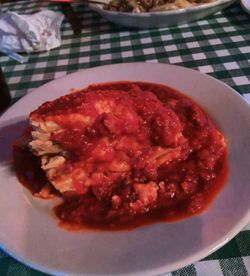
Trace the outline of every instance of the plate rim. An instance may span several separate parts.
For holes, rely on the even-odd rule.
[[[19,99],[5,110],[1,115],[0,113],[0,128],[1,126],[1,122],[2,120],[11,109],[15,106],[20,104],[24,101],[26,101],[26,98],[29,97],[35,93],[36,93],[36,90],[39,90],[48,86],[52,83],[65,78],[70,78],[70,76],[82,73],[86,71],[92,71],[104,69],[110,67],[123,67],[137,65],[141,65],[150,64],[153,66],[159,66],[176,68],[178,70],[191,71],[194,73],[193,74],[205,76],[206,78],[210,78],[213,82],[216,82],[226,87],[232,93],[238,98],[238,100],[242,101],[242,104],[249,107],[249,105],[245,99],[240,95],[241,94],[231,87],[226,83],[208,74],[202,72],[197,69],[193,68],[191,68],[179,65],[163,63],[164,62],[153,62],[147,61],[145,62],[128,62],[111,64],[96,66],[88,68],[77,70],[71,73],[63,75],[48,81],[40,86],[34,88],[26,94]]]

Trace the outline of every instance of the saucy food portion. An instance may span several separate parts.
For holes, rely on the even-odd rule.
[[[149,12],[158,12],[163,11],[180,9],[184,8],[188,8],[196,6],[213,2],[218,1],[216,0],[112,0],[106,5],[104,5],[104,9],[106,10],[124,12],[140,13]]]
[[[206,209],[216,195],[225,185],[228,171],[227,148],[224,137],[210,118],[193,100],[171,88],[158,84],[138,82],[116,82],[91,86],[43,104],[29,116],[32,129],[29,143],[14,146],[14,158],[17,175],[20,181],[30,188],[35,187],[35,194],[46,199],[56,194],[62,197],[63,201],[54,211],[59,219],[66,224],[107,230],[126,229],[158,221],[171,221],[197,214]]]

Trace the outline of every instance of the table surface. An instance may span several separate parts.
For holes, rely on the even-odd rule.
[[[145,30],[132,30],[113,25],[83,5],[78,5],[74,7],[84,27],[80,35],[74,35],[68,21],[64,20],[61,30],[62,38],[61,47],[48,52],[31,54],[27,63],[20,64],[0,54],[0,64],[3,69],[14,102],[35,88],[51,80],[81,69],[108,64],[128,62],[158,62],[183,66],[195,69],[219,79],[236,90],[250,103],[250,17],[241,9],[241,5],[237,3],[228,8],[202,20],[182,25],[159,29]],[[241,276],[250,275],[250,224],[248,224],[236,237],[216,252],[202,260],[182,269],[164,275],[178,275],[219,276],[224,275]],[[46,275],[42,273],[29,268],[13,259],[0,249],[0,275]],[[14,3],[3,4],[3,11],[8,9],[23,14],[29,14],[47,8],[54,10],[59,10],[59,5],[49,3],[45,1],[31,1],[25,0]]]

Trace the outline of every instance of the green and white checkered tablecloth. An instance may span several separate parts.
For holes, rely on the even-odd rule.
[[[0,64],[3,69],[14,102],[33,89],[49,81],[80,69],[107,64],[142,61],[149,62],[159,62],[179,65],[195,69],[213,76],[226,83],[240,93],[250,104],[250,16],[243,11],[238,3],[224,10],[197,22],[159,29],[145,30],[132,30],[113,25],[83,5],[76,5],[75,9],[83,25],[83,29],[81,35],[75,35],[66,19],[62,26],[62,47],[43,53],[31,54],[27,63],[20,64],[0,54]],[[206,258],[185,268],[164,275],[183,276],[243,276],[250,275],[250,223],[236,237],[222,248]],[[0,275],[44,275],[16,261],[0,249]],[[45,8],[59,10],[59,5],[37,0],[31,1],[26,0],[2,5],[3,10],[10,10],[28,14]]]

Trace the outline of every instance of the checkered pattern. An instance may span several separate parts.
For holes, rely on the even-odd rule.
[[[240,93],[250,104],[250,18],[241,8],[239,4],[234,4],[233,6],[197,22],[159,29],[145,30],[132,30],[113,25],[83,5],[75,5],[75,9],[84,26],[81,35],[75,36],[68,22],[64,21],[62,27],[62,46],[49,52],[30,55],[27,64],[19,64],[5,56],[0,56],[0,63],[2,67],[12,94],[14,102],[33,89],[49,81],[80,69],[107,64],[141,61],[150,62],[159,62],[179,65],[192,68],[215,77],[226,83]],[[222,248],[206,258],[190,266],[168,274],[164,276],[191,276],[195,275],[202,276],[245,276],[250,275],[250,224],[230,242]],[[45,275],[21,264],[10,257],[0,250],[0,275]],[[32,13],[45,8],[59,10],[59,5],[41,1],[30,1],[26,0],[15,3],[3,4],[3,10],[7,9],[21,13]]]

